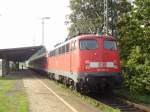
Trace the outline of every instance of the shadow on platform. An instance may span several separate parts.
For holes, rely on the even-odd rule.
[[[21,79],[25,79],[25,78],[29,79],[33,79],[36,78],[32,76],[36,76],[34,75],[39,76],[41,76],[38,78],[43,79],[47,79],[46,74],[43,74],[37,73],[29,69],[23,69],[25,70],[11,71],[10,71],[8,75],[4,75],[6,76],[2,78],[5,79],[14,80]]]

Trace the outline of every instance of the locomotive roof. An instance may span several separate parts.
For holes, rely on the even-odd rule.
[[[52,49],[50,51],[58,48],[74,40],[81,39],[85,39],[90,38],[88,39],[93,38],[103,38],[112,39],[110,40],[114,39],[112,40],[116,39],[111,36],[107,37],[104,35],[88,34],[83,34],[81,35],[75,36],[75,37],[63,42],[58,44],[59,45],[55,44],[58,46],[56,46]]]

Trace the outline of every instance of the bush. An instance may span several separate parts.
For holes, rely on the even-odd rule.
[[[139,65],[137,66],[132,66],[131,68],[131,66],[127,69],[124,71],[125,82],[125,86],[127,86],[130,90],[130,92],[137,93],[143,93],[150,94],[150,66]]]

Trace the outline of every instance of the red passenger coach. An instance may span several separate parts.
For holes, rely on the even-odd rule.
[[[99,36],[91,34],[89,35],[80,35],[76,37],[66,41],[63,43],[57,46],[52,50],[49,52],[48,61],[48,68],[49,76],[51,79],[55,79],[60,81],[72,87],[75,87],[78,91],[83,92],[87,92],[90,90],[95,91],[93,90],[101,89],[105,89],[117,87],[121,83],[122,79],[120,66],[120,62],[118,50],[115,38],[111,37]]]

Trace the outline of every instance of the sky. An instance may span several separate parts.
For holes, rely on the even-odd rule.
[[[32,46],[37,45],[35,46],[41,45],[42,41],[42,26],[41,22],[42,22],[41,18],[44,17],[50,17],[50,19],[46,20],[45,21],[44,29],[45,39],[45,45],[47,49],[51,49],[54,45],[65,40],[66,37],[67,39],[68,32],[67,27],[69,27],[65,25],[66,15],[67,15],[71,12],[69,8],[69,0],[0,0],[0,49],[7,48],[25,47]]]

